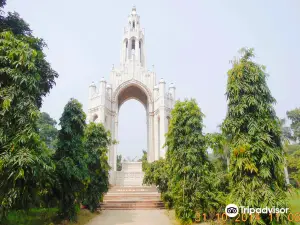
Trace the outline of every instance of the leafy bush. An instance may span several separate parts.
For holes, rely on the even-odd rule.
[[[169,182],[168,176],[167,167],[165,159],[160,159],[151,163],[144,164],[144,173],[145,171],[143,183],[147,185],[155,185],[158,189],[161,194],[162,200],[164,201],[166,208],[172,208],[173,204],[172,198],[170,194],[169,192],[168,194],[168,180]]]
[[[86,189],[84,196],[83,204],[87,206],[90,211],[94,212],[99,205],[100,199],[103,199],[103,194],[107,192],[109,187],[109,171],[110,167],[108,163],[108,153],[109,145],[112,144],[110,132],[106,131],[103,125],[101,124],[90,123],[85,130],[84,147],[85,150],[88,155],[87,160],[90,181]]]
[[[87,160],[88,156],[84,149],[83,142],[86,116],[82,109],[82,105],[75,99],[71,99],[66,105],[60,121],[61,129],[58,133],[58,141],[57,145],[58,147],[55,153],[54,158],[56,165],[56,173],[57,181],[54,192],[55,192],[60,202],[60,212],[63,218],[66,218],[72,221],[76,221],[80,203],[82,199],[85,189],[90,181],[87,164]]]

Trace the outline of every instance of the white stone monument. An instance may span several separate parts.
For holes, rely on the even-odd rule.
[[[136,13],[136,9],[134,6],[128,18],[128,22],[125,27],[121,45],[121,59],[119,69],[113,67],[110,76],[109,82],[106,82],[104,78],[101,79],[98,86],[93,82],[89,88],[88,115],[89,122],[103,123],[106,129],[110,130],[113,139],[118,140],[118,116],[121,105],[128,100],[135,99],[142,103],[145,107],[147,118],[147,143],[148,161],[151,162],[165,156],[165,150],[163,146],[165,142],[165,133],[167,132],[171,109],[172,109],[175,103],[175,87],[172,83],[167,91],[165,81],[161,78],[157,84],[155,72],[147,70],[146,66],[144,30],[140,27],[140,16]],[[117,176],[116,168],[117,144],[110,147],[108,158],[109,158],[109,163],[112,168],[110,175],[110,183],[113,185],[117,184],[122,184],[121,177],[126,174]],[[136,185],[142,179],[135,174],[129,176],[134,176],[138,181],[131,181]],[[135,169],[141,170],[141,165],[139,168],[135,167]],[[122,183],[128,185],[127,180]],[[126,172],[135,172],[131,170]]]

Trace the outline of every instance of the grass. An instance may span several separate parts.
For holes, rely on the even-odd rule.
[[[58,209],[56,208],[51,208],[47,209],[43,208],[39,209],[40,208],[32,208],[34,209],[30,209],[28,212],[22,211],[12,211],[8,213],[7,221],[7,225],[17,225],[15,224],[22,225],[41,225],[45,224],[49,225],[57,216]]]
[[[290,195],[290,203],[291,211],[294,213],[300,213],[300,190],[298,190],[296,191]]]
[[[57,208],[47,208],[49,209],[41,208],[32,208],[34,209],[30,209],[27,213],[23,211],[13,211],[9,212],[6,224],[9,225],[84,225],[88,223],[88,222],[99,214],[95,213],[92,213],[89,211],[85,209],[81,209],[79,212],[78,217],[78,221],[75,223],[70,222],[66,221],[59,221],[57,216],[58,210]]]

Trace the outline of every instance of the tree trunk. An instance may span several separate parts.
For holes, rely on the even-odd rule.
[[[227,169],[229,173],[230,167],[230,158],[228,157],[226,157],[227,165]]]
[[[288,186],[290,183],[289,176],[287,166],[286,157],[284,160],[284,166],[285,164],[284,168],[284,172],[286,183]]]

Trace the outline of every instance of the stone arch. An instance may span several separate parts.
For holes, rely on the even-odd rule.
[[[142,103],[146,108],[147,109],[150,104],[150,107],[153,102],[151,92],[148,87],[144,84],[136,80],[129,80],[119,85],[117,89],[114,91],[112,100],[117,104],[118,108],[119,108],[120,105],[118,99],[119,101],[119,96],[122,91],[126,91],[128,88],[133,87],[139,88],[146,96],[148,101],[147,102],[147,106],[144,101]],[[134,98],[133,95],[132,97],[127,99],[126,101],[130,99]],[[141,100],[139,99],[135,99],[139,101]],[[123,104],[125,101],[121,103]]]
[[[118,140],[118,120],[120,107],[127,101],[131,99],[134,99],[140,102],[145,108],[147,124],[147,144],[148,160],[154,158],[152,150],[153,148],[153,136],[152,123],[153,116],[151,113],[153,110],[153,98],[152,93],[148,87],[140,81],[133,79],[126,81],[117,86],[117,87],[112,94],[112,102],[114,106],[114,119],[113,117],[114,125],[114,129],[112,133],[115,139]],[[116,144],[113,149],[114,152],[112,154],[115,160],[116,157],[118,145]],[[116,169],[116,163],[114,163],[113,168]]]

